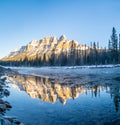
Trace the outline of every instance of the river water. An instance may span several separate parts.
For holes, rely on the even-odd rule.
[[[13,108],[9,111],[6,112],[6,114],[12,116],[16,116],[22,122],[26,125],[120,125],[120,69],[119,67],[109,68],[111,67],[106,68],[102,67],[103,68],[91,68],[87,67],[87,68],[76,67],[70,68],[72,67],[55,67],[57,68],[49,67],[44,68],[12,68],[20,73],[8,76],[9,85],[8,83],[10,93],[11,93],[9,97],[4,99],[9,101]]]

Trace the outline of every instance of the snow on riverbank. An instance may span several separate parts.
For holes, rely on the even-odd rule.
[[[101,81],[101,82],[107,79],[111,79],[115,77],[119,77],[120,75],[120,65],[101,65],[97,66],[85,66],[63,67],[32,67],[8,67],[20,73],[21,74],[36,76],[47,78],[50,78],[55,80],[56,81],[60,81],[61,83],[70,82],[78,83],[80,80],[83,84],[84,83],[91,81]]]
[[[111,64],[109,65],[92,65],[78,66],[49,66],[35,67],[23,67],[25,66],[18,67],[14,66],[12,67],[8,67],[6,66],[6,68],[11,68],[16,69],[20,68],[21,69],[33,69],[37,68],[35,69],[39,68],[43,68],[46,69],[44,68],[51,69],[71,69],[84,68],[109,68],[120,67],[120,64],[114,64],[116,65]],[[1,67],[5,67],[5,66],[1,66]]]

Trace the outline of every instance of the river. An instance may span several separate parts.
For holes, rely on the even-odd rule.
[[[20,73],[16,74],[7,76],[7,81],[9,81],[8,88],[11,93],[9,97],[5,98],[6,101],[10,102],[13,108],[9,111],[6,112],[6,114],[11,116],[15,116],[26,125],[120,125],[120,107],[119,109],[120,103],[120,67],[79,67],[53,67],[31,68],[26,68],[11,68]]]

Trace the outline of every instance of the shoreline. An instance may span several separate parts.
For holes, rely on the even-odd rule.
[[[15,73],[15,72],[8,68],[9,69],[4,68],[0,66],[0,124],[3,125],[22,125],[24,124],[20,122],[16,117],[8,116],[5,115],[7,110],[10,110],[12,107],[10,103],[6,101],[5,102],[3,98],[6,97],[8,97],[10,94],[9,89],[8,91],[6,83],[6,79],[5,75],[8,74]]]

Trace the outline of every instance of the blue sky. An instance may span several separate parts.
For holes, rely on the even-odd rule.
[[[88,46],[91,41],[99,41],[101,46],[107,46],[108,39],[111,34],[111,30],[113,26],[116,27],[117,33],[120,33],[120,0],[0,0],[0,58],[1,58],[9,53],[10,51],[20,47],[21,45],[25,45],[31,41],[31,40],[36,39],[38,40],[44,37],[53,36],[61,37],[60,36],[60,35],[65,34],[68,39],[72,40],[72,39],[76,40],[80,43],[88,44]]]

